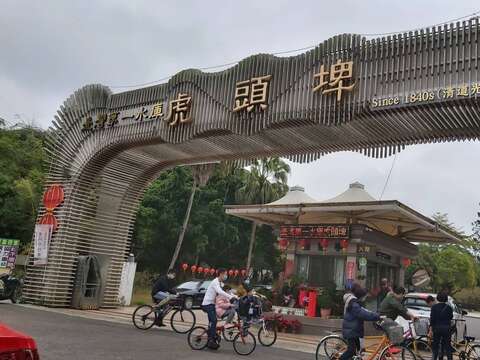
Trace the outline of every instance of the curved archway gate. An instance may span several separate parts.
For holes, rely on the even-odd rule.
[[[56,212],[60,227],[53,236],[47,265],[40,267],[28,266],[25,293],[27,300],[53,306],[70,306],[76,263],[80,255],[95,254],[109,257],[108,273],[103,295],[103,306],[115,306],[123,261],[127,256],[136,210],[145,188],[163,170],[178,165],[200,164],[225,160],[246,160],[270,155],[284,156],[299,162],[308,162],[324,154],[339,151],[357,151],[373,157],[389,156],[409,144],[479,139],[480,135],[480,82],[478,66],[480,54],[478,18],[468,22],[369,40],[357,35],[340,35],[327,40],[311,51],[294,57],[280,58],[268,55],[255,55],[222,72],[209,74],[194,70],[182,71],[165,84],[114,94],[106,86],[90,85],[76,91],[59,110],[48,137],[49,173],[47,184],[61,184],[65,190],[65,202]]]

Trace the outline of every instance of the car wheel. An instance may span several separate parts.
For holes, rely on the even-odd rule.
[[[193,306],[193,298],[189,296],[190,297],[186,297],[184,301],[184,305],[186,309],[191,309]]]

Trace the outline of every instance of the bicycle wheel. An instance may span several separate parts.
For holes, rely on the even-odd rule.
[[[137,307],[134,312],[132,316],[132,320],[135,327],[142,330],[147,330],[151,328],[155,323],[157,316],[154,308],[150,305],[142,305]]]
[[[276,341],[277,337],[277,332],[274,323],[270,322],[264,322],[260,328],[258,332],[258,339],[260,343],[264,346],[268,347],[273,345]]]
[[[378,359],[381,360],[416,360],[414,352],[404,345],[395,345],[391,344],[383,349]]]
[[[405,347],[406,346],[411,350],[412,350],[416,357],[420,360],[431,360],[432,358],[432,349],[429,343],[426,341],[419,339],[410,339],[409,341],[405,343]]]
[[[193,327],[188,334],[188,343],[190,347],[194,350],[201,350],[205,348],[207,346],[208,340],[207,328],[199,326],[197,327]]]
[[[323,338],[318,345],[316,351],[316,360],[324,360],[324,356],[328,359],[339,359],[342,354],[347,350],[348,345],[345,339],[338,335],[330,335]]]
[[[195,326],[196,320],[195,314],[191,310],[187,309],[176,309],[173,313],[170,319],[170,324],[173,330],[177,333],[181,334],[185,334],[189,332]]]
[[[467,353],[467,359],[470,360],[479,360],[480,358],[480,345],[472,345]]]
[[[250,331],[246,331],[246,332],[243,337],[241,332],[240,332],[236,335],[233,341],[233,347],[236,353],[240,355],[248,355],[252,353],[255,349],[256,347],[256,341],[255,337]]]
[[[236,338],[235,337],[239,332],[237,326],[232,325],[228,327],[224,327],[222,330],[222,335],[225,340],[225,341],[230,342],[234,342],[232,341]]]

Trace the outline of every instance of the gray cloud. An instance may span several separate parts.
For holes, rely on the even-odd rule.
[[[43,127],[47,127],[60,104],[76,89],[88,83],[102,83],[108,85],[127,85],[151,81],[187,68],[209,66],[237,60],[255,53],[293,49],[321,42],[338,33],[374,33],[405,30],[430,25],[479,10],[471,0],[455,1],[383,1],[290,1],[282,0],[260,1],[178,1],[174,2],[113,0],[94,1],[30,1],[4,0],[0,7],[0,117],[12,120],[17,113],[28,119],[33,118]],[[480,195],[476,182],[479,177],[480,147],[478,143],[414,146],[399,155],[391,181],[384,197],[397,198],[429,215],[435,211],[448,212],[453,220],[467,230],[476,210]],[[322,199],[339,193],[352,180],[362,180],[375,197],[379,195],[392,160],[371,160],[359,154],[333,154],[307,166],[295,166],[291,182],[304,184],[313,196]]]

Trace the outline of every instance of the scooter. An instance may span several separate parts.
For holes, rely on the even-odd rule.
[[[0,275],[0,300],[5,300],[9,299],[13,303],[17,303],[21,296],[22,285],[22,281],[16,278],[9,273],[5,273]]]

